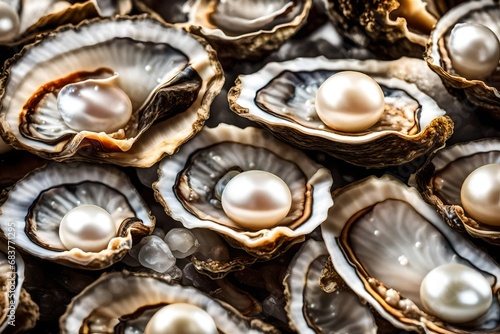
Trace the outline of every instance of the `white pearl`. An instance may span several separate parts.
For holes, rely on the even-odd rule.
[[[498,38],[495,33],[485,26],[479,24],[467,23],[455,24],[451,32],[448,48],[453,68],[457,74],[470,80],[476,79],[480,80],[485,78],[492,74],[499,65],[500,57],[500,44]]]
[[[106,81],[96,80],[87,80],[85,81],[69,84],[63,87],[59,93],[57,99],[57,107],[65,123],[71,128],[78,131],[87,131],[111,133],[123,128],[128,122],[132,114],[132,104],[127,94],[120,88]]]
[[[116,229],[115,224],[111,216],[107,211],[100,207],[95,205],[81,205],[68,211],[61,221],[59,229],[59,236],[63,245],[68,249],[78,248],[86,252],[98,252],[107,248],[109,242],[116,234]]]
[[[451,263],[439,266],[430,271],[424,278],[421,284],[420,291],[420,298],[423,305],[429,312],[445,321],[453,323],[462,323],[474,320],[484,314],[489,308],[493,299],[491,286],[483,275],[468,266],[456,263]]]
[[[377,82],[367,75],[358,72],[350,71],[345,71],[334,74],[326,80],[319,88],[316,95],[315,104],[317,114],[321,121],[331,128],[345,132],[357,132],[365,130],[375,124],[381,117],[384,111],[385,101],[383,92]]]
[[[488,164],[478,168],[469,174],[462,185],[460,194],[462,205],[468,215],[481,223],[498,226],[500,226],[500,164]]]
[[[256,230],[273,227],[286,217],[291,208],[292,198],[290,190],[285,182],[277,176],[269,172],[256,170],[242,172],[230,180],[225,187],[222,193],[221,203],[224,211],[228,217],[242,227],[252,230]]]
[[[0,0],[0,42],[4,42],[9,41],[15,39],[19,32],[20,26],[20,22],[19,17],[16,11],[10,6],[6,3]]]
[[[185,303],[174,303],[163,307],[157,311],[149,321],[144,331],[144,334],[164,334],[168,333],[187,334],[191,334],[195,333],[200,334],[217,334],[218,332],[216,324],[210,315],[204,310],[194,305]]]

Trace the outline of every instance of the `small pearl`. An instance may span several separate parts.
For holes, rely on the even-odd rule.
[[[71,128],[78,131],[87,131],[111,133],[123,128],[128,122],[132,114],[132,104],[127,94],[120,88],[109,83],[96,80],[87,80],[64,86],[59,93],[57,99],[57,107],[65,123]]]
[[[195,333],[200,334],[217,334],[218,332],[216,324],[210,315],[204,310],[194,305],[185,303],[174,303],[163,307],[156,312],[149,321],[144,331],[144,334],[164,334],[168,333],[187,334],[191,334]]]
[[[479,222],[491,225],[500,226],[500,164],[488,164],[478,168],[469,174],[462,185],[460,194],[462,204],[467,214]]]
[[[456,263],[452,263],[439,266],[430,271],[424,278],[421,284],[420,291],[420,298],[423,305],[429,312],[445,321],[453,323],[461,323],[471,321],[483,315],[489,308],[493,299],[491,287],[485,277],[475,270],[467,266]]]
[[[384,111],[385,102],[383,92],[377,82],[367,75],[358,72],[350,71],[343,71],[333,75],[324,82],[319,88],[316,95],[315,105],[318,116],[328,127],[345,132],[357,132],[365,130],[375,124],[381,117]]]
[[[273,227],[286,217],[292,205],[292,198],[290,190],[285,182],[275,175],[268,172],[256,170],[251,170],[239,174],[233,177],[227,184],[222,193],[221,203],[224,211],[228,217],[242,227],[252,230],[256,230]]]
[[[116,229],[115,224],[111,216],[107,211],[100,207],[95,205],[81,205],[72,209],[62,218],[59,229],[59,236],[63,245],[68,249],[78,248],[86,252],[98,252],[107,248],[109,242],[116,234]]]
[[[15,10],[10,6],[6,3],[0,0],[0,42],[4,42],[9,41],[15,39],[19,32],[20,26],[20,22],[19,17]]]
[[[455,24],[451,32],[448,47],[453,68],[457,74],[470,80],[481,80],[493,73],[499,64],[500,58],[500,44],[498,38],[495,33],[485,26],[479,24],[467,23]]]

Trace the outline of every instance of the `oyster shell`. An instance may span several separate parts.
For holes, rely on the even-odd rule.
[[[325,219],[329,207],[333,204],[330,197],[330,190],[333,180],[329,171],[313,162],[303,154],[276,140],[260,129],[249,127],[242,129],[221,123],[217,128],[203,130],[192,140],[180,149],[178,153],[161,161],[159,169],[159,179],[153,186],[157,200],[162,204],[168,214],[188,228],[204,228],[212,230],[224,236],[232,245],[243,249],[253,256],[264,259],[272,257],[293,244],[304,240],[304,236],[312,231]],[[235,170],[243,171],[262,170],[275,174],[287,184],[292,194],[292,202],[290,212],[276,227],[253,230],[242,227],[228,217],[222,209],[216,193],[222,179]]]
[[[486,254],[448,226],[436,212],[433,207],[424,202],[417,190],[408,186],[389,176],[384,176],[380,178],[371,177],[349,185],[335,192],[333,196],[335,205],[330,212],[328,220],[322,224],[322,234],[336,271],[357,294],[368,302],[385,318],[398,328],[428,333],[451,333],[462,332],[485,333],[497,333],[500,327],[500,304],[499,300],[500,286],[500,267]],[[490,286],[493,300],[487,312],[475,320],[462,324],[452,323],[430,314],[423,307],[419,292],[422,281],[429,271],[441,265],[449,263],[460,263],[473,269],[485,278]]]
[[[412,176],[412,180],[420,191],[424,199],[435,207],[449,225],[459,231],[465,231],[474,237],[483,239],[494,244],[500,244],[500,229],[495,226],[487,225],[473,218],[464,210],[461,198],[461,188],[468,175],[479,167],[489,164],[500,164],[500,138],[486,138],[465,143],[458,143],[437,152],[429,158],[425,165]]]
[[[273,327],[264,323],[257,319],[248,319],[243,317],[234,309],[228,305],[211,298],[207,295],[191,287],[184,287],[173,282],[150,275],[124,272],[106,274],[90,285],[75,297],[60,320],[60,327],[61,333],[78,333],[85,330],[91,333],[114,333],[117,328],[126,333],[136,331],[144,332],[146,325],[156,311],[163,306],[185,303],[199,307],[208,313],[212,318],[220,333],[278,333]]]
[[[437,73],[442,79],[445,85],[453,89],[463,90],[468,100],[473,104],[483,108],[490,112],[495,118],[500,118],[500,95],[499,88],[500,68],[498,65],[495,72],[485,79],[475,80],[469,80],[457,74],[454,69],[450,57],[450,52],[448,46],[451,30],[458,23],[476,23],[481,24],[487,27],[500,39],[500,24],[498,18],[500,15],[500,5],[498,1],[490,0],[482,0],[480,1],[469,1],[457,6],[445,14],[437,23],[428,41],[424,57],[429,67]]]
[[[165,25],[145,15],[133,17],[116,17],[112,19],[98,19],[81,24],[77,27],[67,26],[33,43],[7,62],[6,73],[0,93],[2,105],[0,117],[4,140],[19,149],[25,149],[46,158],[57,160],[83,160],[141,167],[151,166],[166,154],[170,154],[199,130],[208,116],[210,103],[221,88],[224,80],[221,68],[212,49],[204,41],[180,29]],[[62,115],[82,115],[81,120],[93,117],[89,123],[97,125],[114,120],[117,116],[111,116],[118,111],[108,106],[130,98],[132,113],[130,119],[124,114],[119,115],[126,124],[118,129],[87,131],[85,123],[80,123],[80,128],[72,127]],[[88,111],[95,107],[100,108],[98,116]],[[66,104],[75,109],[65,109]],[[114,91],[122,91],[120,96]]]
[[[105,268],[120,260],[132,246],[133,238],[138,238],[151,233],[154,228],[155,220],[137,192],[124,173],[111,166],[82,163],[61,164],[53,162],[42,168],[35,170],[19,181],[9,191],[1,206],[0,225],[3,239],[9,238],[10,229],[14,229],[17,248],[36,257],[73,267],[93,270]],[[109,242],[107,248],[97,252],[85,252],[78,248],[66,249],[59,236],[59,227],[63,218],[69,210],[84,204],[96,205],[105,209],[111,216],[115,224],[116,234]]]
[[[410,67],[426,66],[423,61],[405,58],[396,61],[358,60],[329,60],[323,57],[316,58],[300,58],[279,63],[269,63],[257,72],[249,75],[240,75],[231,89],[228,97],[231,109],[239,115],[256,122],[270,129],[276,136],[297,146],[307,149],[317,149],[356,165],[378,168],[402,164],[441,147],[453,132],[453,122],[429,95],[423,92],[418,86],[418,77],[408,75]],[[380,84],[384,91],[386,107],[380,120],[373,126],[365,131],[354,133],[341,132],[327,128],[319,119],[314,105],[316,93],[320,85],[333,74],[345,70],[352,70],[367,74]]]

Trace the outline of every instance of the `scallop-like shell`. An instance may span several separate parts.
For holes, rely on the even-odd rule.
[[[333,196],[335,202],[328,219],[322,226],[322,234],[335,269],[344,280],[358,295],[369,303],[385,318],[398,328],[428,333],[454,333],[461,332],[484,333],[498,333],[500,326],[500,266],[485,253],[447,225],[433,207],[426,203],[415,188],[409,187],[388,175],[380,178],[371,177],[349,185],[335,192]],[[485,276],[491,286],[493,301],[487,312],[477,319],[464,324],[453,324],[428,314],[422,306],[419,292],[421,283],[426,274],[435,267],[452,262],[457,262],[473,268]]]
[[[279,63],[269,63],[260,70],[252,74],[239,76],[229,93],[230,108],[239,115],[256,122],[268,128],[278,137],[304,149],[317,149],[356,165],[379,168],[394,165],[400,165],[443,146],[453,132],[453,122],[429,95],[418,88],[418,78],[407,75],[412,67],[426,67],[423,61],[405,58],[396,61],[360,60],[330,60],[323,57],[315,58],[299,58]],[[333,74],[345,70],[359,71],[370,76],[381,85],[384,91],[386,106],[383,116],[375,125],[365,131],[357,133],[346,133],[330,129],[323,124],[317,115],[314,104],[316,93],[320,85]]]
[[[61,333],[79,333],[83,331],[87,333],[114,333],[117,327],[126,333],[138,331],[142,333],[147,323],[154,313],[163,306],[176,303],[185,303],[197,306],[207,312],[213,319],[220,333],[278,333],[273,327],[255,319],[246,319],[234,309],[228,305],[218,301],[191,287],[185,287],[155,276],[135,273],[122,272],[106,274],[87,287],[78,295],[74,298],[59,322]]]
[[[500,65],[491,76],[484,80],[468,80],[463,77],[456,74],[452,66],[447,45],[450,33],[456,23],[477,23],[485,26],[492,30],[500,40],[500,2],[493,0],[482,0],[480,1],[468,1],[454,8],[445,14],[437,23],[429,39],[424,57],[431,69],[435,71],[442,79],[445,84],[453,89],[458,89],[463,91],[468,99],[472,104],[483,108],[487,110],[496,118],[500,118],[500,87],[498,83],[500,78]]]
[[[434,206],[450,226],[460,231],[465,231],[475,238],[482,238],[490,243],[500,244],[500,228],[478,222],[467,214],[462,206],[460,193],[463,182],[471,172],[480,167],[489,164],[500,164],[500,138],[486,138],[465,143],[459,143],[441,150],[432,155],[423,167],[418,170],[413,179],[425,200]]]
[[[325,292],[320,285],[323,268],[328,258],[328,252],[324,242],[309,239],[302,246],[290,263],[287,274],[283,282],[285,286],[285,294],[287,298],[287,313],[292,327],[299,333],[305,334],[324,333],[377,333],[377,327],[373,316],[369,308],[361,303],[357,295],[345,286],[337,285]]]
[[[234,245],[259,258],[270,258],[292,244],[304,240],[305,235],[313,231],[326,217],[328,208],[332,206],[330,191],[333,181],[330,172],[312,161],[304,154],[275,139],[264,131],[253,127],[243,129],[221,123],[218,127],[211,129],[204,129],[192,140],[180,149],[178,153],[165,159],[160,163],[158,180],[153,186],[157,200],[162,204],[168,214],[188,228],[207,228],[224,236]],[[292,194],[292,206],[287,216],[274,228],[251,231],[241,228],[225,214],[215,196],[215,188],[218,181],[229,171],[235,169],[242,171],[253,170],[262,170],[275,174],[287,184]]]
[[[98,19],[81,24],[77,27],[66,26],[28,46],[6,63],[6,75],[2,82],[0,119],[4,140],[19,149],[26,149],[45,158],[57,160],[83,160],[139,167],[149,167],[167,154],[171,154],[183,143],[199,131],[208,117],[210,104],[221,88],[224,80],[221,68],[214,51],[206,42],[178,28],[163,24],[146,15],[132,17],[117,17],[110,19]],[[132,104],[132,116],[124,127],[112,133],[73,130],[64,121],[57,108],[57,95],[62,87],[69,83],[82,82],[87,79],[102,79],[116,76],[116,85],[128,95]]]
[[[10,189],[4,202],[1,206],[0,225],[3,239],[9,239],[9,233],[14,233],[18,249],[36,257],[73,267],[93,270],[105,268],[120,260],[132,246],[133,238],[139,238],[152,232],[155,224],[155,219],[150,213],[148,208],[125,174],[114,167],[103,165],[94,165],[86,163],[76,163],[64,164],[52,162],[45,167],[35,170],[19,181]],[[59,226],[64,215],[73,208],[82,204],[90,204],[100,206],[110,213],[116,225],[118,235],[110,240],[107,248],[99,252],[85,252],[77,248],[66,250],[59,239]]]

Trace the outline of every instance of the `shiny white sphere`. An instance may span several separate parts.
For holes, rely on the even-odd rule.
[[[107,83],[103,83],[96,80],[88,80],[64,86],[59,93],[57,99],[57,107],[65,123],[71,128],[78,131],[87,131],[111,133],[123,128],[129,121],[132,114],[132,104],[127,94],[120,88],[114,85]]]
[[[163,307],[157,311],[149,321],[144,331],[144,334],[168,334],[172,333],[181,334],[217,334],[218,332],[216,324],[210,315],[204,310],[194,305],[185,303],[174,303]]]
[[[421,284],[420,291],[420,298],[423,305],[429,312],[445,321],[453,323],[462,323],[474,320],[484,314],[489,308],[493,300],[492,289],[485,277],[477,271],[467,266],[457,263],[449,263],[437,267],[432,270],[426,275]]]
[[[221,199],[222,207],[228,217],[242,227],[251,230],[256,230],[274,227],[284,218],[285,218],[290,210],[292,203],[292,196],[290,190],[285,182],[277,176],[269,172],[257,170],[253,170],[240,173],[231,179],[224,188]]]
[[[381,117],[384,111],[385,101],[383,91],[377,82],[367,75],[359,72],[349,71],[343,71],[333,75],[322,83],[317,92],[315,102],[315,106],[318,117],[329,127],[333,129],[345,132],[359,132],[367,129],[376,123]]]
[[[448,48],[453,68],[457,74],[470,80],[476,79],[480,80],[485,78],[492,74],[499,65],[500,57],[500,43],[495,33],[485,26],[480,24],[467,23],[455,24],[451,32]]]
[[[4,42],[13,40],[18,35],[20,27],[20,22],[19,17],[16,11],[10,6],[6,3],[0,0],[0,42]]]
[[[100,207],[95,205],[80,205],[68,211],[61,221],[59,229],[59,236],[62,243],[68,250],[78,248],[86,252],[98,252],[107,248],[109,242],[116,234],[116,226],[111,216],[107,211]]]
[[[462,185],[460,194],[462,205],[468,215],[479,222],[490,225],[500,226],[500,164],[487,164],[476,169],[469,174]]]

